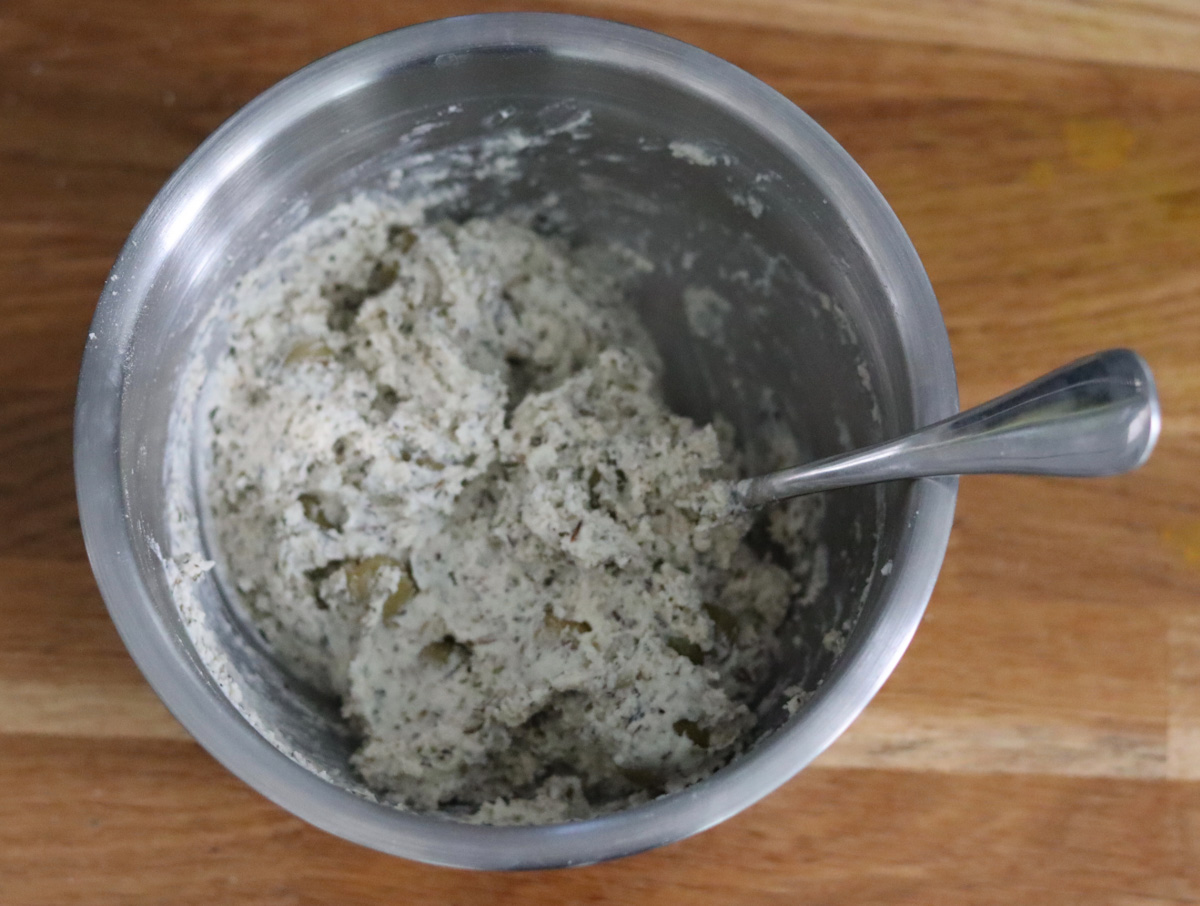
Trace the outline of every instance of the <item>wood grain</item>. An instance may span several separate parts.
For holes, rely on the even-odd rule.
[[[994,477],[964,480],[950,551],[927,618],[899,669],[866,713],[817,764],[753,809],[696,839],[614,864],[566,872],[511,875],[455,873],[394,860],[320,834],[231,778],[184,734],[139,676],[103,610],[80,540],[70,467],[71,413],[79,356],[98,290],[124,237],[169,172],[220,122],[268,85],[317,56],[377,32],[435,16],[516,6],[487,2],[192,0],[160,5],[146,0],[11,0],[0,6],[0,589],[0,904],[137,903],[732,903],[1178,904],[1200,902],[1200,72],[1200,5],[1182,0],[1077,3],[1066,0],[860,0],[770,0],[537,2],[523,7],[611,16],[690,40],[757,74],[810,112],[865,166],[909,229],[940,297],[956,355],[964,404],[978,401],[1096,347],[1130,345],[1146,353],[1159,379],[1166,424],[1155,458],[1137,475],[1092,482]]]

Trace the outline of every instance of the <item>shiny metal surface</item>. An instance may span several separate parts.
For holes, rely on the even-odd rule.
[[[242,702],[271,739],[239,714],[209,674],[175,606],[159,551],[171,552],[164,475],[170,417],[199,398],[180,377],[201,346],[201,328],[228,300],[228,285],[285,235],[361,188],[412,191],[414,179],[396,171],[415,154],[456,150],[448,176],[464,189],[440,213],[457,218],[558,199],[545,226],[574,243],[620,241],[656,264],[634,294],[666,366],[665,390],[673,407],[700,419],[724,413],[751,449],[781,425],[815,458],[896,436],[956,412],[956,384],[944,323],[920,262],[894,215],[861,170],[829,136],[785,98],[721,59],[657,34],[598,20],[541,14],[497,14],[433,22],[377,37],[320,60],[268,90],[217,130],[175,173],[140,220],[115,264],[96,311],[80,377],[75,426],[75,469],[82,526],[93,570],[115,624],[143,673],[174,715],[214,756],[255,789],[311,823],[355,842],[416,860],[472,868],[536,868],[595,862],[657,846],[703,830],[745,808],[787,780],[835,740],[874,695],[900,658],[924,611],[946,548],[957,488],[954,479],[930,479],[827,494],[824,537],[831,551],[828,590],[787,629],[801,644],[778,681],[800,683],[815,694],[796,715],[768,708],[754,749],[699,785],[605,818],[548,827],[483,827],[398,811],[353,793],[352,736],[334,705],[297,688],[234,618],[216,583],[205,579],[196,590],[216,629],[207,641],[242,678]],[[689,333],[681,295],[688,286],[707,286],[731,302],[720,344]],[[474,167],[481,143],[512,126],[552,137],[521,152],[520,172]],[[855,627],[837,659],[819,643],[824,632],[848,620]],[[670,149],[674,140],[701,144],[712,152],[713,165]],[[591,118],[576,138],[554,132],[585,112]],[[858,369],[870,372],[875,394],[866,392]]]
[[[1143,359],[1131,350],[1113,349],[1082,358],[996,399],[889,442],[738,482],[731,492],[736,506],[752,507],[805,494],[894,480],[947,475],[994,473],[1095,477],[1119,474],[1142,466],[1154,448],[1161,426],[1161,413],[1152,373]]]

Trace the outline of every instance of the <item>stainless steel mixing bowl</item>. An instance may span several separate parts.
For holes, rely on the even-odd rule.
[[[244,677],[242,706],[267,732],[259,733],[221,692],[183,626],[158,550],[170,551],[163,475],[171,413],[196,401],[180,380],[207,314],[227,300],[226,287],[288,232],[363,187],[406,193],[429,174],[414,153],[452,161],[451,180],[463,190],[442,205],[448,217],[524,208],[541,227],[580,242],[617,240],[656,264],[635,289],[635,297],[666,362],[668,401],[698,419],[723,412],[750,445],[781,421],[813,457],[898,434],[956,411],[956,384],[946,332],[926,275],[899,222],[862,171],[832,139],[789,101],[744,72],[700,50],[656,34],[598,20],[542,14],[496,14],[434,22],[379,36],[322,59],[273,87],[227,122],[179,168],[139,222],[115,264],[95,315],[80,377],[75,434],[78,499],[89,558],[113,619],[144,675],[180,722],[229,770],[291,812],[345,839],[416,860],[477,868],[530,868],[589,863],[657,846],[711,827],[777,788],[829,746],[866,705],[897,663],[923,613],[945,551],[956,494],[955,480],[927,480],[829,493],[824,534],[831,553],[828,589],[810,607],[797,606],[788,636],[799,640],[777,687],[799,682],[815,694],[793,717],[778,705],[765,709],[752,751],[697,786],[607,817],[559,826],[496,828],[403,813],[348,791],[357,783],[346,761],[354,743],[333,707],[298,688],[233,620],[215,582],[205,580],[198,591],[217,628],[211,642]],[[718,343],[687,330],[681,294],[687,286],[713,288],[733,306]],[[544,139],[525,147],[509,141],[520,166],[486,166],[482,147],[516,130]],[[853,628],[840,656],[820,644],[828,629]]]

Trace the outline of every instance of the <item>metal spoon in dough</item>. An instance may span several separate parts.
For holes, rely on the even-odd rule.
[[[1161,428],[1161,413],[1152,373],[1144,360],[1131,350],[1117,349],[1097,353],[1065,366],[996,399],[889,442],[734,483],[732,491],[734,506],[748,507],[825,490],[902,479],[959,474],[1004,473],[1073,476],[1109,476],[1135,469],[1148,460]]]

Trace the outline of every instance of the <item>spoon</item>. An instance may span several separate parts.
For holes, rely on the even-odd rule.
[[[1136,469],[1148,459],[1160,433],[1161,413],[1152,373],[1144,360],[1132,350],[1116,349],[1093,354],[1060,368],[998,398],[888,442],[737,482],[731,490],[734,507],[749,508],[792,497],[833,489],[902,479],[961,474],[998,473],[1070,476],[1109,476]]]

